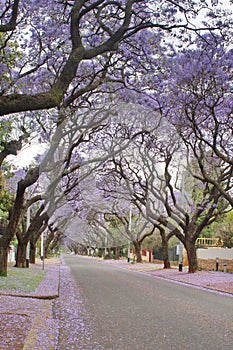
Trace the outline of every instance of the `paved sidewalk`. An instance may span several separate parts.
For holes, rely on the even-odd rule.
[[[0,291],[0,315],[1,319],[0,328],[0,350],[34,350],[38,349],[43,350],[55,350],[56,332],[55,323],[53,319],[53,299],[58,297],[59,293],[60,269],[60,259],[53,259],[46,261],[45,266],[46,275],[34,293],[20,293],[12,291]],[[37,263],[36,267],[41,268]]]

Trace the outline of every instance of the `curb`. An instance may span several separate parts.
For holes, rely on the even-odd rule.
[[[34,350],[38,349],[42,350],[53,350],[55,349],[56,339],[56,331],[55,322],[52,318],[48,317],[46,318],[42,315],[38,316],[36,316],[33,321],[31,328],[26,338],[24,345],[23,350]]]
[[[44,312],[34,317],[31,328],[27,335],[24,345],[23,350],[55,350],[57,334],[56,336],[56,324],[53,318],[53,299],[59,297],[60,283],[60,270],[61,264],[59,264],[59,268],[54,269],[54,266],[49,267],[45,276],[38,287],[34,295],[25,295],[24,297],[34,298],[38,299],[47,300],[48,303]],[[51,288],[51,284],[53,284],[53,288],[57,291],[52,294],[50,293],[42,295],[40,291],[41,291],[49,285]]]
[[[113,266],[138,273],[140,273],[147,276],[158,278],[175,283],[193,287],[193,288],[200,289],[215,293],[219,293],[223,294],[227,296],[233,297],[233,293],[229,291],[227,291],[217,287],[215,288],[211,286],[207,286],[202,283],[194,283],[180,279],[173,278],[172,276],[168,276],[164,275],[164,277],[162,274],[163,269],[157,268],[153,270],[147,269],[146,267],[145,271],[141,266],[137,268],[132,267],[127,265],[127,264],[122,265],[120,264],[109,263],[109,265]],[[160,274],[161,275],[152,272],[159,271],[162,273]],[[233,280],[233,274],[232,276],[232,282]],[[105,263],[104,260],[103,263]]]
[[[157,278],[159,278],[163,280],[170,281],[170,282],[184,285],[188,286],[192,286],[193,288],[200,289],[215,293],[220,293],[228,296],[233,297],[233,293],[219,289],[215,288],[207,287],[209,286],[200,285],[189,282],[179,280],[168,277],[163,276],[155,275],[149,272],[145,272],[141,270],[133,270],[136,272],[141,273],[145,275],[150,276]]]
[[[59,297],[59,293],[47,295],[39,295],[27,294],[23,293],[21,294],[16,292],[14,293],[10,291],[9,292],[5,291],[1,291],[0,294],[0,295],[5,296],[18,297],[22,298],[26,298],[41,299],[48,300],[57,299],[55,298]]]

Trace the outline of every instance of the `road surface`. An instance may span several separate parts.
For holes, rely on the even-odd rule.
[[[74,256],[65,256],[65,262],[69,266],[78,288],[81,293],[81,297],[85,299],[85,305],[88,314],[92,324],[92,328],[88,346],[84,345],[82,350],[90,349],[95,350],[195,350],[233,350],[233,298],[226,296],[205,291],[163,280],[105,264],[94,259]]]

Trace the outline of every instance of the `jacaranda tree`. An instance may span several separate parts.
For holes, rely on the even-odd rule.
[[[188,41],[188,33],[199,33],[203,30],[220,30],[224,34],[229,24],[226,11],[213,12],[217,4],[214,0],[209,4],[204,1],[183,1],[182,5],[173,1],[165,0],[158,2],[142,0],[107,1],[103,0],[91,1],[44,1],[46,0],[24,2],[19,0],[9,0],[0,4],[1,62],[0,66],[1,78],[0,105],[0,114],[3,118],[14,119],[16,115],[22,119],[29,118],[31,129],[40,114],[40,130],[44,131],[43,124],[46,118],[51,118],[59,125],[67,116],[66,111],[68,107],[77,109],[84,103],[93,103],[88,94],[101,86],[104,91],[111,92],[112,86],[109,82],[123,83],[133,69],[124,72],[125,59],[130,59],[129,52],[142,52],[153,57],[153,52],[147,44],[152,41],[156,44],[156,37],[165,37],[165,42],[173,36],[179,41]],[[8,226],[0,237],[0,274],[6,274],[6,256],[9,243],[17,228],[24,204],[26,189],[36,182],[40,175],[39,166],[30,169],[22,180],[18,184],[17,190],[12,208]],[[209,18],[208,23],[202,23],[194,19],[205,13]],[[122,67],[117,57],[122,57],[124,61]],[[140,36],[141,41],[137,40],[139,33],[146,33]],[[129,67],[137,68],[134,64]]]
[[[233,144],[232,140],[233,126],[232,120],[233,100],[232,88],[233,68],[232,57],[233,53],[231,40],[226,40],[212,33],[211,35],[204,35],[205,41],[199,39],[195,41],[195,47],[175,54],[169,61],[169,68],[167,65],[166,75],[167,87],[163,94],[161,103],[164,107],[164,114],[175,127],[189,151],[191,157],[196,159],[199,171],[194,171],[193,175],[198,179],[215,187],[219,192],[228,202],[233,207],[232,187],[233,181]],[[213,172],[212,164],[216,164]]]
[[[134,35],[144,29],[151,28],[156,36],[162,31],[169,34],[171,30],[176,30],[176,35],[185,36],[185,31],[199,32],[203,27],[224,29],[227,25],[226,12],[214,12],[215,6],[219,5],[213,0],[210,5],[204,1],[184,1],[180,3],[168,0],[159,1],[137,0],[108,1],[104,0],[74,1],[44,1],[46,0],[24,2],[19,0],[12,0],[0,4],[0,31],[5,35],[2,47],[2,55],[11,51],[11,43],[17,43],[20,57],[15,65],[9,69],[7,62],[1,63],[1,72],[7,77],[1,87],[0,106],[0,115],[4,115],[18,112],[57,108],[70,104],[74,99],[79,97],[83,89],[96,83],[98,79],[102,77],[103,70],[110,53],[118,51],[125,43],[129,45],[127,50],[132,50],[130,43]],[[204,11],[209,17],[208,23],[195,22],[195,19]],[[97,72],[94,80],[90,84],[92,70]]]

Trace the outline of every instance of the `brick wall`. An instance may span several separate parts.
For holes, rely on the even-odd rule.
[[[216,259],[198,259],[198,267],[199,269],[210,270],[216,270]],[[227,271],[232,272],[233,272],[233,260],[219,259],[218,270],[220,271],[224,271],[224,264],[226,264]]]

